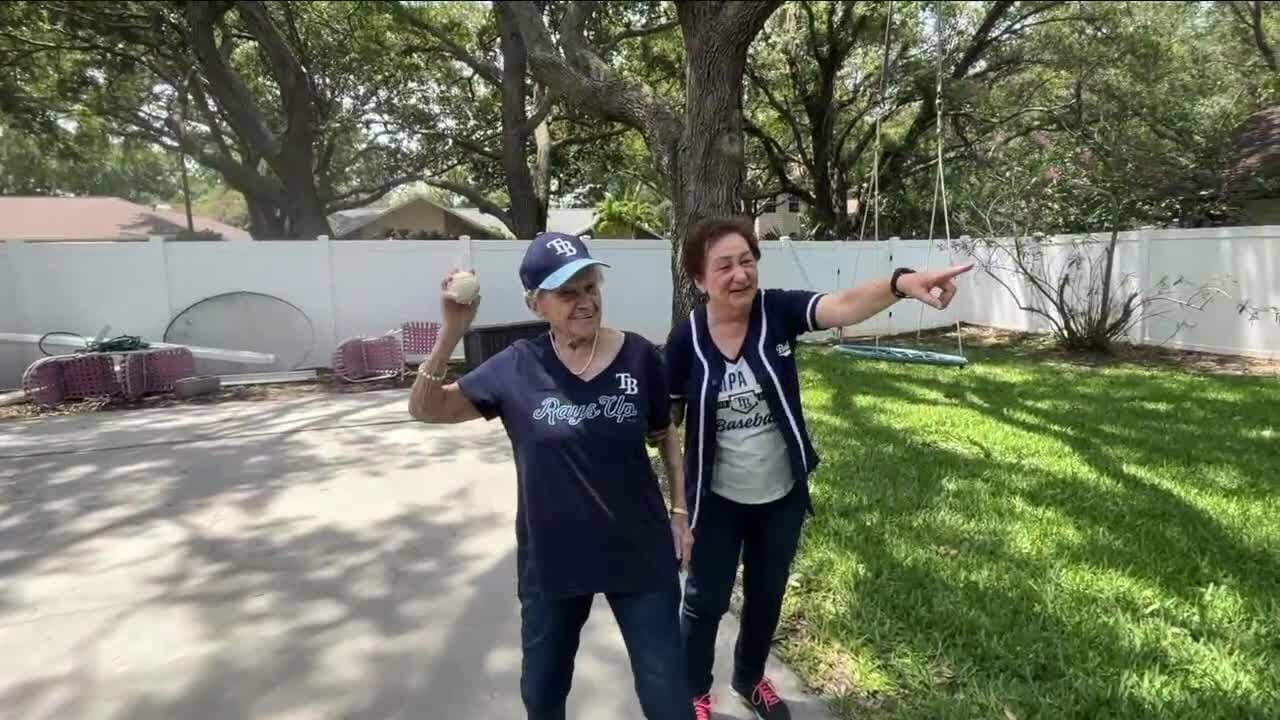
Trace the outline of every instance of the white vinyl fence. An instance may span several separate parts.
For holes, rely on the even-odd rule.
[[[183,311],[202,301],[229,293],[254,293],[274,300],[298,318],[289,331],[307,339],[287,363],[297,367],[325,367],[338,343],[352,336],[382,333],[408,320],[439,320],[439,281],[454,267],[475,267],[481,281],[483,298],[477,325],[517,322],[532,319],[522,300],[516,271],[526,245],[524,241],[383,241],[171,242],[153,239],[139,242],[7,242],[0,244],[0,332],[35,333],[66,331],[92,336],[109,324],[112,335],[129,334],[160,341]],[[1280,227],[1263,227],[1141,232],[1127,235],[1118,254],[1118,273],[1153,281],[1165,274],[1184,274],[1189,280],[1232,279],[1232,292],[1261,306],[1280,305]],[[892,239],[884,242],[763,243],[762,286],[833,290],[887,275],[895,266],[938,268],[960,260],[943,243]],[[664,240],[591,240],[592,253],[612,266],[606,274],[606,322],[663,342],[670,328],[670,245]],[[856,329],[860,334],[905,332],[963,322],[1014,329],[1043,330],[998,284],[975,270],[961,284],[961,298],[942,314],[905,302]],[[1217,352],[1280,357],[1280,327],[1269,316],[1252,323],[1237,314],[1231,300],[1221,299],[1187,318],[1198,324],[1181,332],[1172,344]],[[201,336],[201,327],[186,328],[195,339],[214,335],[222,348],[264,350],[281,320],[248,312]],[[16,386],[23,368],[38,356],[32,347],[0,342],[0,388]],[[1136,340],[1163,341],[1169,326],[1151,322]],[[1026,291],[1013,277],[1008,284]]]

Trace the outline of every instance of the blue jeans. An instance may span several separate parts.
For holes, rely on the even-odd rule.
[[[669,588],[655,592],[606,594],[629,654],[636,691],[645,717],[649,720],[694,720],[687,686],[679,623],[680,588],[677,576],[673,572]],[[594,595],[549,599],[539,595],[521,596],[522,642],[523,650],[521,692],[529,720],[564,720],[581,630],[589,615]]]
[[[687,652],[688,684],[694,698],[707,694],[712,686],[716,639],[721,618],[728,609],[740,556],[743,564],[743,602],[740,631],[735,647],[732,687],[749,692],[763,676],[774,633],[778,623],[787,582],[807,508],[804,494],[798,485],[783,498],[761,505],[741,504],[711,493],[702,498],[681,614],[681,624]]]

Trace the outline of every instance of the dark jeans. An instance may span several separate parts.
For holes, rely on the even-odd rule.
[[[678,578],[673,573],[669,589],[655,592],[606,594],[629,655],[637,694],[645,717],[649,720],[694,720],[686,682],[678,616],[680,593]],[[594,595],[586,595],[552,600],[535,594],[521,597],[522,639],[523,652],[521,691],[529,720],[564,720],[581,630],[589,615]]]
[[[735,647],[732,687],[749,690],[761,679],[779,618],[783,598],[807,509],[802,490],[797,486],[781,499],[761,505],[741,504],[711,493],[702,498],[681,615],[681,624],[686,648],[689,685],[693,697],[699,697],[711,690],[717,631],[723,614],[728,610],[740,555],[743,563],[743,602],[740,632]]]

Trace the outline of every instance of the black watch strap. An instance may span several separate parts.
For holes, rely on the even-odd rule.
[[[893,295],[900,299],[904,299],[908,297],[906,294],[901,292],[898,287],[898,281],[900,277],[905,274],[911,274],[917,271],[909,268],[901,267],[895,270],[892,275],[890,288]]]

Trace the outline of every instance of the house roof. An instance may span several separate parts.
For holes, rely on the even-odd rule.
[[[491,217],[489,223],[478,222],[466,214],[455,209],[442,206],[423,197],[415,197],[398,204],[385,207],[368,207],[339,211],[327,216],[335,237],[340,238],[376,221],[386,215],[414,204],[421,203],[435,207],[459,221],[472,227],[471,232],[482,238],[486,233],[485,226],[497,222]]]
[[[570,235],[581,235],[590,234],[597,219],[596,211],[591,208],[548,208],[547,231]]]
[[[1248,117],[1239,128],[1231,154],[1225,181],[1230,191],[1248,191],[1255,181],[1261,181],[1263,177],[1280,174],[1280,104],[1262,110]]]
[[[389,211],[389,208],[359,208],[339,211],[327,216],[335,237],[340,237],[369,223]]]
[[[598,218],[594,208],[549,208],[546,226],[547,231],[577,236],[591,234]],[[476,208],[454,208],[451,212],[466,217],[475,223],[483,225],[502,225],[500,220]],[[655,237],[659,236],[647,228],[638,228]]]
[[[507,232],[504,224],[501,220],[474,207],[455,207],[448,210],[455,215],[465,219],[471,223],[486,228],[490,227],[503,228],[503,232]]]
[[[0,196],[0,240],[58,241],[63,240],[118,240],[145,239],[151,236],[174,236],[187,230],[185,213],[149,207],[114,197],[78,197]],[[197,232],[219,233],[226,240],[252,240],[248,231],[207,218],[193,217],[193,224]]]

